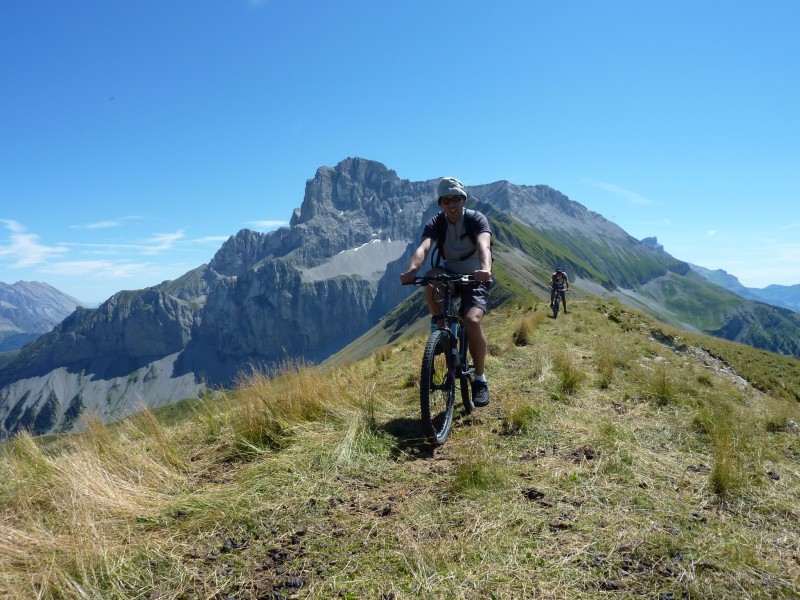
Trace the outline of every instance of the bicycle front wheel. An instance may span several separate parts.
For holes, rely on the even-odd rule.
[[[431,442],[441,445],[446,441],[452,426],[455,393],[454,388],[454,360],[450,351],[451,344],[448,332],[443,330],[437,330],[432,332],[427,342],[423,357],[420,384],[420,396],[421,414],[423,425]]]

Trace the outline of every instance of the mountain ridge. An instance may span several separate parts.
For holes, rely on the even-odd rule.
[[[82,302],[43,282],[27,281],[19,281],[12,284],[0,282],[0,352],[18,349],[45,332],[49,331],[77,308],[84,306]]]
[[[749,287],[745,286],[734,276],[721,269],[712,270],[698,265],[690,264],[691,268],[711,282],[721,286],[743,297],[788,309],[800,313],[800,284],[787,286],[783,285],[773,284],[760,288]]]
[[[67,430],[74,426],[69,406],[95,412],[104,420],[119,419],[144,405],[157,406],[180,399],[171,394],[199,395],[210,387],[230,386],[241,372],[270,371],[289,361],[322,361],[369,330],[414,291],[397,283],[420,237],[424,221],[438,210],[434,196],[437,180],[410,182],[378,162],[350,157],[334,167],[321,167],[307,183],[302,205],[294,211],[289,226],[264,234],[244,229],[228,239],[210,261],[179,278],[142,290],[118,292],[96,309],[79,309],[55,329],[23,348],[15,360],[0,370],[0,420],[7,435],[37,422],[50,424],[46,431]],[[571,272],[574,293],[609,295],[661,315],[668,323],[698,331],[711,330],[746,341],[762,320],[775,317],[775,311],[752,316],[753,308],[746,301],[705,281],[686,264],[633,238],[616,225],[548,186],[519,186],[505,181],[469,187],[470,205],[488,214],[495,238],[494,258],[500,286],[521,286],[544,296],[552,267],[559,263]],[[793,336],[800,328],[800,322],[781,314],[779,321]],[[800,342],[782,341],[782,351],[800,353]],[[759,343],[769,343],[770,336],[757,331]],[[718,306],[726,306],[731,314],[723,319]],[[735,318],[744,324],[725,329]]]

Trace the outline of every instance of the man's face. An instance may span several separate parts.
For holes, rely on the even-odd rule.
[[[451,195],[449,196],[442,196],[439,200],[439,204],[445,213],[449,221],[453,223],[457,222],[461,214],[464,202],[466,198],[464,196],[456,195]]]

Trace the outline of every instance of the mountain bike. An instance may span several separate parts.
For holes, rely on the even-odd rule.
[[[436,286],[443,283],[442,318],[446,325],[432,330],[426,344],[422,359],[420,385],[420,406],[423,425],[430,441],[438,445],[444,444],[452,428],[455,399],[455,389],[458,384],[465,413],[470,414],[474,408],[471,397],[471,386],[474,376],[474,366],[470,361],[467,332],[461,310],[453,311],[453,299],[456,285],[474,285],[479,284],[472,275],[442,273],[416,278],[410,285],[423,285]]]
[[[562,293],[566,295],[566,291],[563,286],[555,286],[555,290],[553,306],[553,318],[556,319],[558,315],[560,308]]]

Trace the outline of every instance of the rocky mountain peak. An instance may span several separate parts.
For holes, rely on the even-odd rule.
[[[266,252],[265,243],[265,234],[244,229],[228,239],[216,253],[209,265],[213,270],[222,275],[229,276],[238,276],[254,266],[258,262],[264,258],[263,254]]]
[[[663,245],[658,242],[657,237],[653,236],[650,237],[642,238],[641,242],[646,245],[652,248],[660,251],[664,251]]]
[[[389,192],[399,179],[394,171],[390,170],[380,163],[359,158],[347,158],[333,167],[320,167],[313,179],[307,181],[304,199],[299,211],[295,211],[291,225],[306,223],[321,216],[339,214],[343,212],[354,212],[366,215],[370,213],[370,208],[376,197],[387,197]]]

